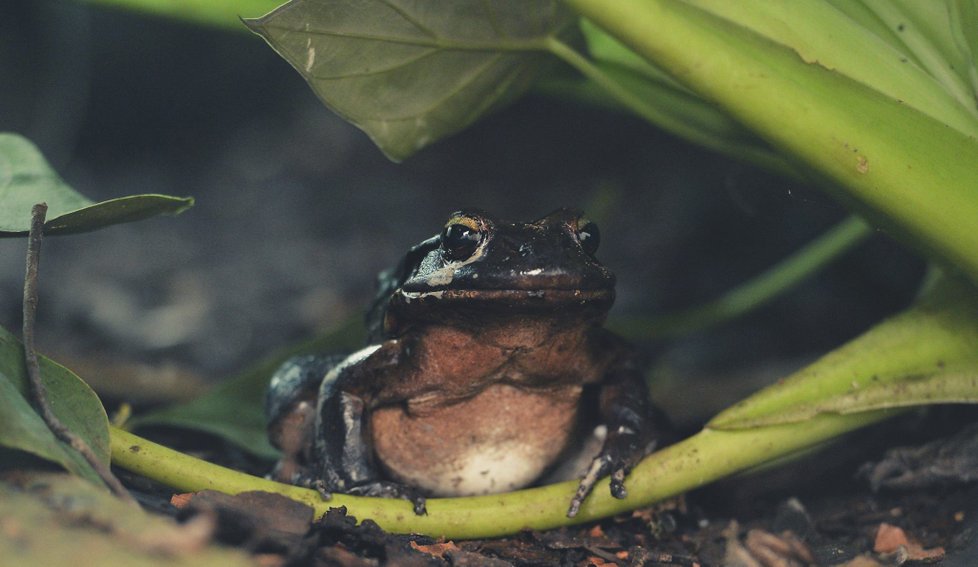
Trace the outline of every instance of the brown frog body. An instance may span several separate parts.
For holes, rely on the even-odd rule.
[[[371,345],[346,357],[298,357],[284,364],[272,378],[267,398],[270,439],[284,454],[272,477],[282,481],[321,487],[323,491],[408,498],[422,514],[425,496],[459,496],[509,491],[532,484],[578,449],[588,427],[602,423],[608,432],[599,453],[594,455],[568,513],[573,516],[599,476],[612,473],[611,494],[624,498],[624,475],[654,446],[659,418],[650,402],[640,367],[630,346],[601,326],[614,298],[615,276],[594,258],[599,238],[597,227],[575,211],[562,209],[531,223],[505,223],[477,210],[453,213],[441,234],[414,246],[396,268],[380,275],[380,291],[368,316]]]

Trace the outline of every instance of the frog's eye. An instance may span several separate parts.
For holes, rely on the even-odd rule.
[[[441,242],[446,258],[452,261],[459,261],[464,260],[472,256],[482,239],[482,232],[468,225],[459,223],[453,223],[445,227],[442,235]]]
[[[576,237],[583,250],[589,255],[593,256],[597,251],[600,241],[600,232],[597,225],[593,222],[589,221],[584,221],[582,225],[577,229]]]

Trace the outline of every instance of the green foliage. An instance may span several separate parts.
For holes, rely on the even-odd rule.
[[[103,487],[98,476],[88,463],[72,448],[58,440],[28,402],[28,381],[25,368],[23,345],[11,334],[0,326],[0,446],[27,452],[61,465],[66,469]],[[41,374],[53,411],[63,423],[87,442],[96,456],[105,463],[109,463],[109,447],[108,424],[105,412],[97,396],[81,379],[69,370],[40,355],[39,362]]]
[[[411,5],[407,3],[376,0],[353,3],[340,0],[294,0],[260,19],[245,22],[296,68],[329,108],[366,132],[387,156],[394,160],[404,159],[432,142],[459,131],[493,109],[523,93],[540,74],[547,59],[545,49],[547,39],[575,31],[574,19],[557,0],[511,0],[488,2],[469,0]]]
[[[31,209],[34,204],[44,202],[49,205],[45,233],[54,235],[89,231],[115,224],[140,220],[160,214],[178,214],[193,205],[193,199],[151,194],[130,196],[94,203],[68,186],[48,164],[36,147],[28,140],[16,134],[0,132],[0,236],[25,236],[29,230]]]
[[[23,137],[10,133],[0,133],[0,236],[24,236],[29,231],[32,205],[46,201],[49,213],[45,225],[45,233],[66,234],[91,230],[118,223],[138,220],[163,213],[176,214],[190,207],[194,199],[154,195],[137,195],[95,203],[73,190],[50,167],[35,146]],[[59,464],[72,472],[102,485],[98,475],[76,451],[57,439],[27,400],[29,396],[23,346],[8,330],[0,328],[0,446],[27,452]],[[96,457],[107,464],[109,460],[108,424],[104,409],[94,392],[71,371],[42,356],[38,361],[52,411],[65,425],[88,444]]]

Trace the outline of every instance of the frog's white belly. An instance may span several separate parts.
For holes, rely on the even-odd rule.
[[[375,450],[381,464],[391,477],[401,482],[418,487],[435,496],[455,496],[497,493],[521,488],[538,479],[561,454],[574,433],[581,386],[568,386],[546,391],[531,391],[507,385],[492,385],[473,398],[454,404],[412,414],[402,407],[381,408],[373,413],[371,419]]]
[[[493,447],[477,449],[456,455],[452,460],[445,461],[443,466],[436,466],[427,474],[423,471],[403,471],[407,474],[394,473],[404,482],[421,487],[434,496],[454,496],[487,494],[514,490],[528,485],[542,474],[548,463],[538,454],[532,454],[526,445],[513,444],[509,446],[498,444]]]

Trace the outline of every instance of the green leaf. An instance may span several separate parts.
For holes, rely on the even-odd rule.
[[[271,376],[279,365],[293,355],[322,353],[329,354],[353,350],[362,344],[365,333],[362,322],[358,319],[349,321],[317,338],[278,353],[237,376],[222,382],[208,393],[188,403],[169,407],[131,420],[128,424],[131,428],[162,425],[202,431],[222,438],[260,457],[272,459],[277,457],[278,453],[268,442],[264,412],[264,396]]]
[[[849,414],[874,410],[937,403],[972,403],[978,401],[978,289],[961,278],[944,276],[910,309],[877,325],[862,335],[774,385],[720,413],[708,424],[708,428],[730,430],[799,422],[827,413]]]
[[[813,415],[827,413],[848,414],[883,409],[905,408],[931,404],[978,403],[978,362],[963,365],[960,369],[940,371],[927,375],[915,376],[907,375],[895,382],[877,383],[865,388],[853,388],[848,393],[822,401],[798,405],[793,412],[797,415]]]
[[[0,133],[0,236],[23,236],[29,232],[32,205],[43,202],[48,203],[48,210],[45,234],[66,234],[93,230],[114,224],[139,220],[162,214],[178,214],[193,205],[193,199],[152,194],[129,196],[96,203],[79,194],[66,184],[48,164],[36,147],[27,139],[12,133]]]
[[[70,471],[102,485],[96,473],[74,450],[57,440],[27,401],[28,387],[22,344],[7,330],[0,328],[0,445],[28,452],[60,464]],[[77,376],[69,370],[45,357],[38,356],[41,375],[52,410],[62,423],[87,442],[98,459],[108,464],[109,460],[108,422],[104,409],[95,393]]]
[[[792,50],[806,63],[824,68],[864,85],[971,136],[978,135],[978,110],[975,106],[974,95],[952,68],[968,69],[965,60],[953,44],[948,12],[943,2],[937,1],[903,3],[892,0],[876,0],[864,2],[844,2],[849,8],[824,2],[783,3],[755,0],[733,3],[722,0],[692,0],[693,4],[709,13],[739,25]],[[868,9],[868,14],[851,17],[847,10],[859,11],[859,6]]]
[[[549,58],[545,51],[547,38],[576,32],[575,20],[556,0],[512,0],[489,2],[474,0],[445,0],[420,3],[401,0],[366,0],[358,3],[341,0],[293,0],[262,18],[245,22],[298,70],[328,107],[366,132],[387,156],[395,161],[404,159],[429,144],[457,132],[490,111],[523,93],[540,73]]]
[[[958,71],[964,76],[974,92],[978,94],[978,26],[973,24],[978,21],[978,0],[949,0],[948,5],[950,17],[950,32],[953,36],[954,42],[962,54],[967,63],[966,67]]]
[[[30,405],[6,374],[0,371],[0,445],[7,448],[27,452],[60,465],[70,472],[95,483],[101,483],[98,475],[80,454],[60,442]]]

